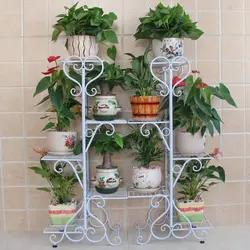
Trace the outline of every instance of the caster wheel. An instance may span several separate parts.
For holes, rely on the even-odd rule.
[[[51,247],[56,248],[57,248],[57,245],[54,245]]]
[[[205,241],[200,241],[200,244],[205,244]]]

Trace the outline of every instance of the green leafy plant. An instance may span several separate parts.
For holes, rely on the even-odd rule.
[[[158,134],[158,130],[156,128],[152,128],[148,131],[150,132],[148,136],[143,136],[141,133],[139,128],[135,128],[133,132],[126,136],[125,138],[128,144],[128,148],[132,149],[134,153],[133,154],[135,158],[135,162],[141,167],[149,168],[151,163],[156,161],[160,161],[162,160],[164,151],[160,145],[161,139]]]
[[[189,76],[183,82],[180,78],[176,77],[173,78],[173,85],[175,85],[175,91],[181,91],[181,96],[176,97],[175,95],[173,98],[174,126],[174,129],[178,127],[184,129],[193,135],[199,132],[203,135],[208,130],[211,136],[215,135],[214,134],[214,127],[220,134],[222,120],[216,109],[212,105],[212,99],[216,97],[222,100],[235,107],[237,106],[231,95],[227,87],[222,83],[215,87],[209,86],[205,83],[204,83],[200,77],[194,78],[193,74]],[[170,98],[166,97],[160,110],[169,109],[169,99]],[[198,71],[191,71],[195,74],[198,74]]]
[[[189,38],[193,40],[196,40],[204,33],[196,27],[197,22],[193,22],[188,14],[184,11],[183,7],[179,4],[173,7],[165,6],[161,3],[159,3],[154,10],[150,9],[149,13],[144,17],[140,18],[140,25],[138,26],[136,34],[134,35],[136,39],[156,39],[161,41],[165,38]]]
[[[60,19],[58,19],[55,25],[53,25],[54,30],[52,36],[52,40],[55,41],[57,40],[60,33],[64,32],[66,36],[83,35],[95,36],[98,43],[102,42],[106,40],[112,43],[116,43],[118,42],[116,34],[112,29],[113,24],[117,17],[113,12],[107,13],[109,14],[104,14],[102,8],[95,7],[91,8],[85,5],[77,8],[78,3],[69,8],[65,7],[68,13],[64,14],[60,14],[56,16]],[[67,48],[67,42],[66,45]]]
[[[150,71],[150,64],[148,58],[148,54],[150,50],[148,47],[145,51],[144,55],[139,56],[137,57],[132,54],[128,53],[126,53],[126,55],[131,56],[132,68],[127,69],[128,73],[125,76],[125,85],[130,89],[135,90],[135,95],[138,96],[150,96],[154,94],[152,93],[157,91],[157,89],[158,81],[154,79]]]
[[[203,193],[209,191],[209,188],[221,182],[225,182],[225,173],[224,169],[220,166],[209,165],[210,159],[204,159],[200,161],[202,162],[203,167],[198,171],[194,171],[197,166],[197,161],[193,160],[188,163],[182,175],[178,181],[178,186],[180,190],[179,193],[182,196],[178,199],[187,201],[192,200],[200,200]],[[221,153],[217,147],[211,155],[211,157],[215,157]],[[185,161],[177,161],[176,164],[181,165],[185,164]]]
[[[75,87],[75,84],[64,74],[63,70],[59,68],[57,61],[60,57],[51,56],[47,59],[49,63],[55,62],[55,67],[49,68],[47,72],[43,72],[44,76],[38,83],[35,91],[33,95],[34,97],[46,91],[49,93],[36,105],[40,105],[50,100],[52,106],[46,111],[51,112],[55,112],[57,117],[53,118],[49,115],[44,116],[40,119],[49,119],[48,124],[42,130],[54,129],[57,131],[64,131],[70,128],[70,120],[75,120],[77,115],[81,115],[81,104],[73,97],[71,93],[71,89]],[[76,73],[71,70],[71,76],[73,77]]]
[[[73,194],[72,191],[73,188],[78,181],[74,173],[73,173],[69,175],[63,175],[55,172],[53,168],[45,161],[40,159],[40,166],[34,166],[29,168],[48,182],[49,187],[36,188],[39,190],[47,192],[51,194],[52,199],[52,203],[62,204],[66,204],[72,201]],[[65,168],[67,164],[66,163],[62,164],[60,162],[57,166],[57,170],[61,170]]]

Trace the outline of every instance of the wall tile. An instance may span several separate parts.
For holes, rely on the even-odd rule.
[[[21,188],[19,187],[17,188],[4,188],[4,208],[7,209],[27,209],[26,204],[26,189],[25,187]]]
[[[197,3],[198,5],[198,9],[201,10],[218,10],[219,8],[219,1],[217,0],[208,0],[210,1],[204,0],[198,0]]]
[[[24,164],[10,163],[4,163],[3,165],[2,163],[3,173],[3,185],[6,186],[22,186],[26,185],[25,176],[25,166]]]
[[[140,10],[144,9],[144,11],[148,11],[148,9],[146,7],[146,0],[137,0],[136,2],[132,0],[128,0],[124,1],[124,9],[126,13],[128,9],[129,10]]]
[[[1,56],[0,58],[0,62],[20,62],[21,60],[21,38],[0,37],[0,52]],[[7,49],[5,48],[11,48],[11,50]]]
[[[185,11],[189,11],[190,10],[195,11],[196,9],[196,1],[194,0],[173,0],[173,4],[177,4],[178,3],[182,5],[185,10]]]
[[[38,163],[27,163],[27,167],[26,165],[27,171],[26,169],[27,175],[27,185],[30,186],[46,186],[47,184],[46,180],[45,180],[39,175],[33,172],[35,171],[32,170],[28,168],[30,167],[34,167],[32,166],[40,167],[40,162],[36,162]]]
[[[48,122],[48,119],[39,119],[45,115],[43,114],[37,113],[39,114],[29,114],[25,115],[25,125],[26,123],[25,131],[25,135],[29,137],[41,137],[45,136],[45,132],[43,131],[42,130]]]
[[[20,37],[21,35],[21,15],[18,13],[14,14],[9,14],[1,15],[0,20],[1,37]]]
[[[214,36],[202,36],[198,41],[198,60],[219,60],[219,41],[218,37]]]
[[[219,62],[200,62],[199,60],[198,65],[198,69],[200,72],[200,76],[204,81],[205,82],[210,85],[217,84],[218,84],[220,77],[220,69]]]
[[[222,12],[222,34],[225,35],[243,35],[243,16],[241,12]]]
[[[206,206],[204,210],[205,215],[206,215],[210,222],[214,227],[222,225],[221,224],[221,207],[219,206],[211,206],[213,207]]]
[[[243,195],[243,183],[226,183],[222,185],[222,204],[240,203],[242,203],[244,198]]]
[[[242,36],[222,36],[222,60],[243,60],[243,48],[242,44],[244,43],[244,37]]]
[[[245,213],[246,217],[245,218],[245,222],[246,224],[250,224],[250,204],[246,204],[245,207]]]
[[[147,0],[146,2],[146,6],[150,7],[151,8],[155,8],[155,6],[161,2],[165,5],[169,5],[171,2],[171,0],[162,0],[164,1],[160,0]]]
[[[1,80],[0,83],[0,87],[18,87],[22,85],[22,72],[21,63],[0,63],[0,76]],[[11,69],[11,74],[9,73],[9,69]]]
[[[216,185],[209,188],[209,192],[204,192],[204,200],[205,204],[209,206],[210,205],[219,205],[221,204],[222,192],[222,186],[225,184],[220,184],[220,183]]]
[[[242,135],[222,135],[222,148],[221,146],[222,151],[224,154],[224,156],[237,157],[235,156],[240,157],[244,156],[244,136]]]
[[[190,39],[184,39],[184,56],[190,60],[195,60],[196,44],[197,43]]]
[[[124,53],[131,53],[135,55],[136,56],[142,55],[145,51],[145,49],[148,45],[149,42],[146,40],[139,40],[136,42],[132,36],[124,36],[123,40],[124,44]],[[126,58],[124,59],[129,60],[129,57],[127,56],[124,57]]]
[[[12,136],[10,137],[17,136],[23,136],[23,123],[22,121],[23,119],[21,114],[1,114],[0,117],[1,121],[0,128],[0,136],[5,137],[7,137]]]
[[[32,232],[37,231],[41,232],[48,224],[49,218],[48,220],[49,214],[48,216],[48,211],[29,211],[28,215],[29,217],[29,232],[30,230]]]
[[[198,27],[207,35],[218,35],[219,33],[219,12],[198,12]]]
[[[140,23],[139,18],[145,16],[145,15],[147,12],[147,10],[133,10],[131,11],[124,11],[124,34],[133,35],[136,33],[136,30],[138,26]],[[134,41],[135,39],[134,37],[130,37],[131,41]],[[125,36],[124,39],[126,38]],[[124,43],[125,45],[125,40]]]
[[[250,203],[250,183],[248,182],[244,185],[246,185],[246,195],[245,199],[246,203]]]
[[[239,11],[243,10],[243,6],[244,0],[234,1],[236,0],[222,0],[221,5],[223,11]]]
[[[233,83],[242,84],[244,81],[244,73],[243,68],[244,70],[243,63],[239,62],[222,62],[222,81],[226,83]]]
[[[35,188],[28,188],[28,208],[31,209],[47,209],[50,202],[51,198],[50,194],[46,192],[38,190]]]
[[[226,173],[226,179],[227,181],[234,180],[243,180],[244,178],[244,159],[242,158],[238,159],[223,159],[222,162],[223,162],[222,165]]]
[[[5,139],[7,140],[2,140],[2,159],[4,162],[13,161],[24,161],[25,155],[25,141],[22,139]]]
[[[237,106],[237,108],[244,108],[245,106],[245,89],[246,89],[245,85],[241,84],[226,84]],[[232,106],[229,104],[224,100],[223,102],[222,100],[222,108],[225,109],[232,109],[236,111],[236,108],[233,106]]]
[[[6,225],[6,231],[9,232],[17,231],[20,232],[27,231],[28,228],[27,223],[27,213],[23,211],[7,211],[6,213],[5,211]]]
[[[222,210],[220,220],[221,218],[221,224],[225,226],[232,226],[239,225],[243,223],[243,205],[228,205],[226,206],[222,206]],[[237,216],[234,215],[238,214],[237,215]]]
[[[40,155],[34,151],[34,147],[35,149],[37,145],[41,148],[44,148],[45,146],[45,139],[27,139],[27,145],[26,152],[27,156],[26,156],[27,161],[35,162],[39,161],[40,157]]]
[[[246,160],[245,170],[245,174],[246,180],[250,180],[250,159],[246,159],[245,162]]]
[[[3,14],[12,14],[21,13],[21,1],[19,0],[10,0],[12,1],[2,2],[0,4],[0,13]]]
[[[4,88],[0,89],[0,112],[22,112],[22,90],[21,88]]]
[[[222,115],[222,119],[224,123],[222,128],[223,132],[244,132],[244,111],[235,109],[236,110],[223,110]],[[231,118],[233,117],[234,119]],[[250,117],[248,118],[250,119]],[[249,121],[250,124],[250,120]]]

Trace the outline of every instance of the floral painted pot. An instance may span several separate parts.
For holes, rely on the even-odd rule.
[[[74,148],[76,144],[77,134],[77,132],[65,132],[51,131],[47,133],[46,142],[46,148],[48,149],[48,153],[52,154],[53,155],[72,155],[73,153]]]
[[[191,222],[203,223],[204,207],[204,201],[202,200],[198,200],[200,201],[191,201],[177,202],[177,207],[179,210],[177,213],[180,222],[188,222],[188,220]]]
[[[75,36],[68,36],[67,39],[67,48],[70,55],[71,56],[77,56],[83,59],[88,57],[91,56],[97,56],[99,52],[99,45],[96,41],[96,40],[95,36],[81,35],[77,35]]]
[[[115,193],[118,189],[120,182],[120,175],[119,175],[117,167],[109,168],[111,169],[104,169],[100,166],[97,166],[96,169],[96,178],[95,185],[97,192],[104,194],[108,194]]]
[[[175,138],[176,148],[177,152],[178,152],[182,154],[200,154],[204,152],[205,150],[206,135],[202,136],[201,133],[196,133],[194,136],[190,133],[186,132],[176,131]]]
[[[77,206],[76,202],[72,202],[74,203],[64,204],[60,204],[52,203],[52,204],[48,206],[49,210],[49,217],[51,225],[66,225],[71,218],[74,217],[77,211]],[[76,218],[75,218],[70,221],[69,225],[73,225],[75,222]]]
[[[160,97],[158,96],[134,96],[130,98],[131,108],[132,106],[132,112],[134,119],[139,120],[154,120],[158,118],[159,107],[160,103]]]
[[[106,121],[114,120],[115,119],[118,112],[119,111],[117,102],[116,97],[116,95],[112,95],[106,96],[97,95],[94,100],[93,107],[93,116],[95,120]]]
[[[157,190],[160,186],[162,179],[162,174],[161,167],[156,165],[153,165],[148,168],[140,167],[133,167],[132,172],[132,178],[133,184],[135,189],[137,189],[141,191],[153,191]]]
[[[171,59],[178,56],[183,56],[184,44],[184,43],[183,39],[175,38],[165,38],[161,41],[156,39],[153,39],[152,44],[152,50],[155,57],[163,56],[167,58],[167,59]]]

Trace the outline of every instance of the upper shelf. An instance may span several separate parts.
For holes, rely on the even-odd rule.
[[[52,155],[48,153],[47,155],[42,158],[42,160],[51,161],[82,161],[83,159],[83,158],[82,154],[78,155]]]
[[[86,124],[92,125],[99,124],[117,124],[121,125],[126,124],[139,124],[137,125],[144,124],[153,124],[151,123],[160,124],[167,124],[170,122],[166,120],[158,120],[160,119],[155,120],[139,121],[131,119],[120,119],[109,121],[102,121],[92,120],[88,119],[87,121],[86,119]]]
[[[197,159],[204,160],[212,159],[214,158],[210,155],[204,152],[203,153],[197,154],[196,155],[192,154],[186,154],[174,153],[174,157],[172,158],[176,161],[179,160],[183,160],[185,161],[193,159]]]

